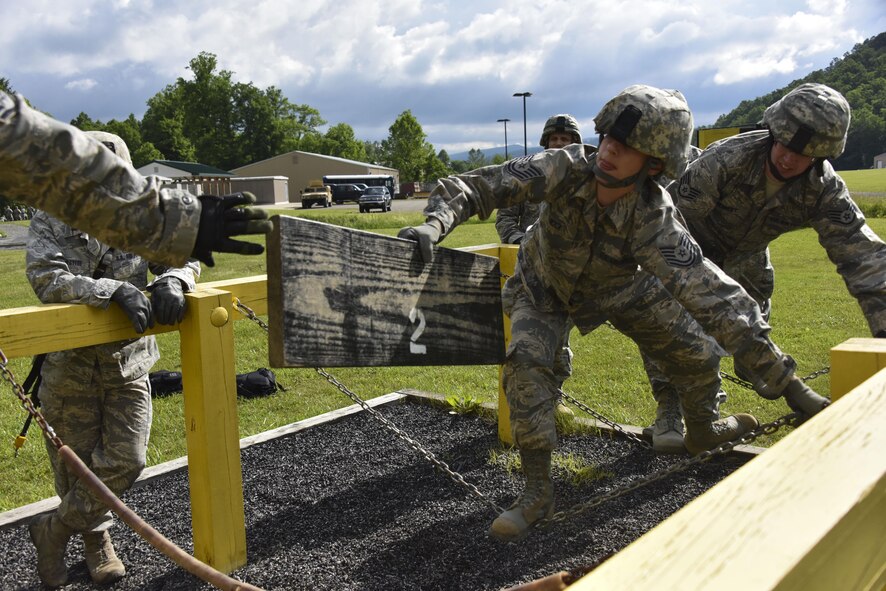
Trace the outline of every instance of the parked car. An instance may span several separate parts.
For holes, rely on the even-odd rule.
[[[391,210],[391,206],[392,198],[386,187],[376,186],[367,188],[359,199],[358,203],[360,213],[367,212],[372,209],[377,208],[383,212]]]
[[[310,185],[301,191],[301,203],[303,209],[309,209],[312,205],[317,204],[323,207],[330,207],[333,202],[332,192],[329,186],[324,186],[321,182],[312,181]]]
[[[363,193],[363,189],[359,186],[355,184],[334,184],[329,186],[332,190],[332,196],[334,203],[339,204],[348,201],[358,202]]]

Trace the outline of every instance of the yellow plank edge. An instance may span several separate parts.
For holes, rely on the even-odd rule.
[[[188,296],[188,313],[182,325],[181,338],[183,390],[194,547],[195,557],[223,572],[228,573],[246,564],[246,542],[237,407],[233,328],[234,313],[230,293],[223,291],[204,288]]]
[[[846,395],[610,559],[568,588],[576,591],[640,589],[823,591],[844,590],[882,591],[886,583],[886,385],[886,369]]]
[[[882,369],[886,367],[886,339],[870,338],[852,338],[832,348],[830,352],[831,363],[830,382],[831,399],[835,400],[844,395]]]

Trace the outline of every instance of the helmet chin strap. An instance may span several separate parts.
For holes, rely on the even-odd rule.
[[[610,189],[627,187],[636,184],[638,187],[643,185],[652,165],[652,157],[647,159],[640,171],[633,175],[624,179],[618,179],[602,170],[597,163],[596,155],[595,154],[592,169],[599,184]]]

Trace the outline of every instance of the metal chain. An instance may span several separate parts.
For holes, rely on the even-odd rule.
[[[18,398],[22,407],[34,420],[56,448],[61,448],[63,443],[54,430],[48,423],[40,411],[34,406],[32,401],[27,395],[23,388],[17,381],[13,373],[8,367],[8,360],[4,352],[0,348],[0,371],[4,380],[9,383],[13,391]]]
[[[769,423],[764,424],[732,441],[725,442],[710,450],[706,451],[651,474],[636,478],[621,486],[535,523],[535,527],[546,528],[553,524],[576,516],[602,504],[625,495],[635,490],[707,461],[717,456],[729,453],[738,445],[748,444],[761,436],[774,433],[786,425],[796,425],[801,417],[800,413],[794,412]],[[446,464],[386,418],[333,376],[321,368],[315,368],[315,371],[349,398],[370,414],[457,483],[464,487],[474,496],[485,503],[498,513],[503,512],[503,508],[498,505]],[[652,448],[650,444],[561,390],[560,394],[568,401],[646,449]],[[257,323],[267,331],[269,326],[259,319],[251,309],[235,298],[235,306],[249,318]],[[803,379],[812,379],[829,371],[826,367]]]
[[[321,368],[314,368],[316,372],[382,424],[405,442],[412,449],[421,455],[452,480],[466,489],[475,497],[485,503],[497,513],[501,513],[503,509],[479,490],[475,485],[466,481],[462,475],[454,471],[443,461],[439,459],[430,451],[370,405],[336,378]],[[234,305],[237,309],[260,326],[267,332],[269,328],[268,325],[256,316],[252,310],[235,297]]]
[[[746,389],[754,390],[754,385],[749,382],[721,371],[720,374],[721,378],[736,384]],[[829,373],[830,371],[830,367],[824,367],[824,368],[817,370],[806,376],[800,378],[803,383]]]
[[[537,527],[546,528],[556,522],[561,522],[585,512],[604,503],[622,496],[642,487],[707,461],[717,456],[731,452],[738,445],[747,444],[755,440],[762,435],[775,433],[783,426],[788,425],[795,426],[801,417],[800,413],[794,412],[762,425],[734,440],[720,444],[716,447],[681,461],[669,467],[650,474],[633,479],[625,484],[564,511],[558,512],[548,518],[542,519],[535,523]]]
[[[584,412],[591,415],[597,420],[605,424],[625,437],[637,443],[642,447],[646,449],[651,449],[651,444],[640,437],[628,431],[615,421],[609,419],[568,394],[561,389],[560,394],[563,398]]]

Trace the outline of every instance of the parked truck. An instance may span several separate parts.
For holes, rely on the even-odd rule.
[[[315,204],[321,205],[323,207],[329,207],[333,204],[332,192],[329,186],[324,185],[321,180],[313,180],[309,182],[309,186],[301,190],[301,199],[302,209],[307,209],[311,207]]]

